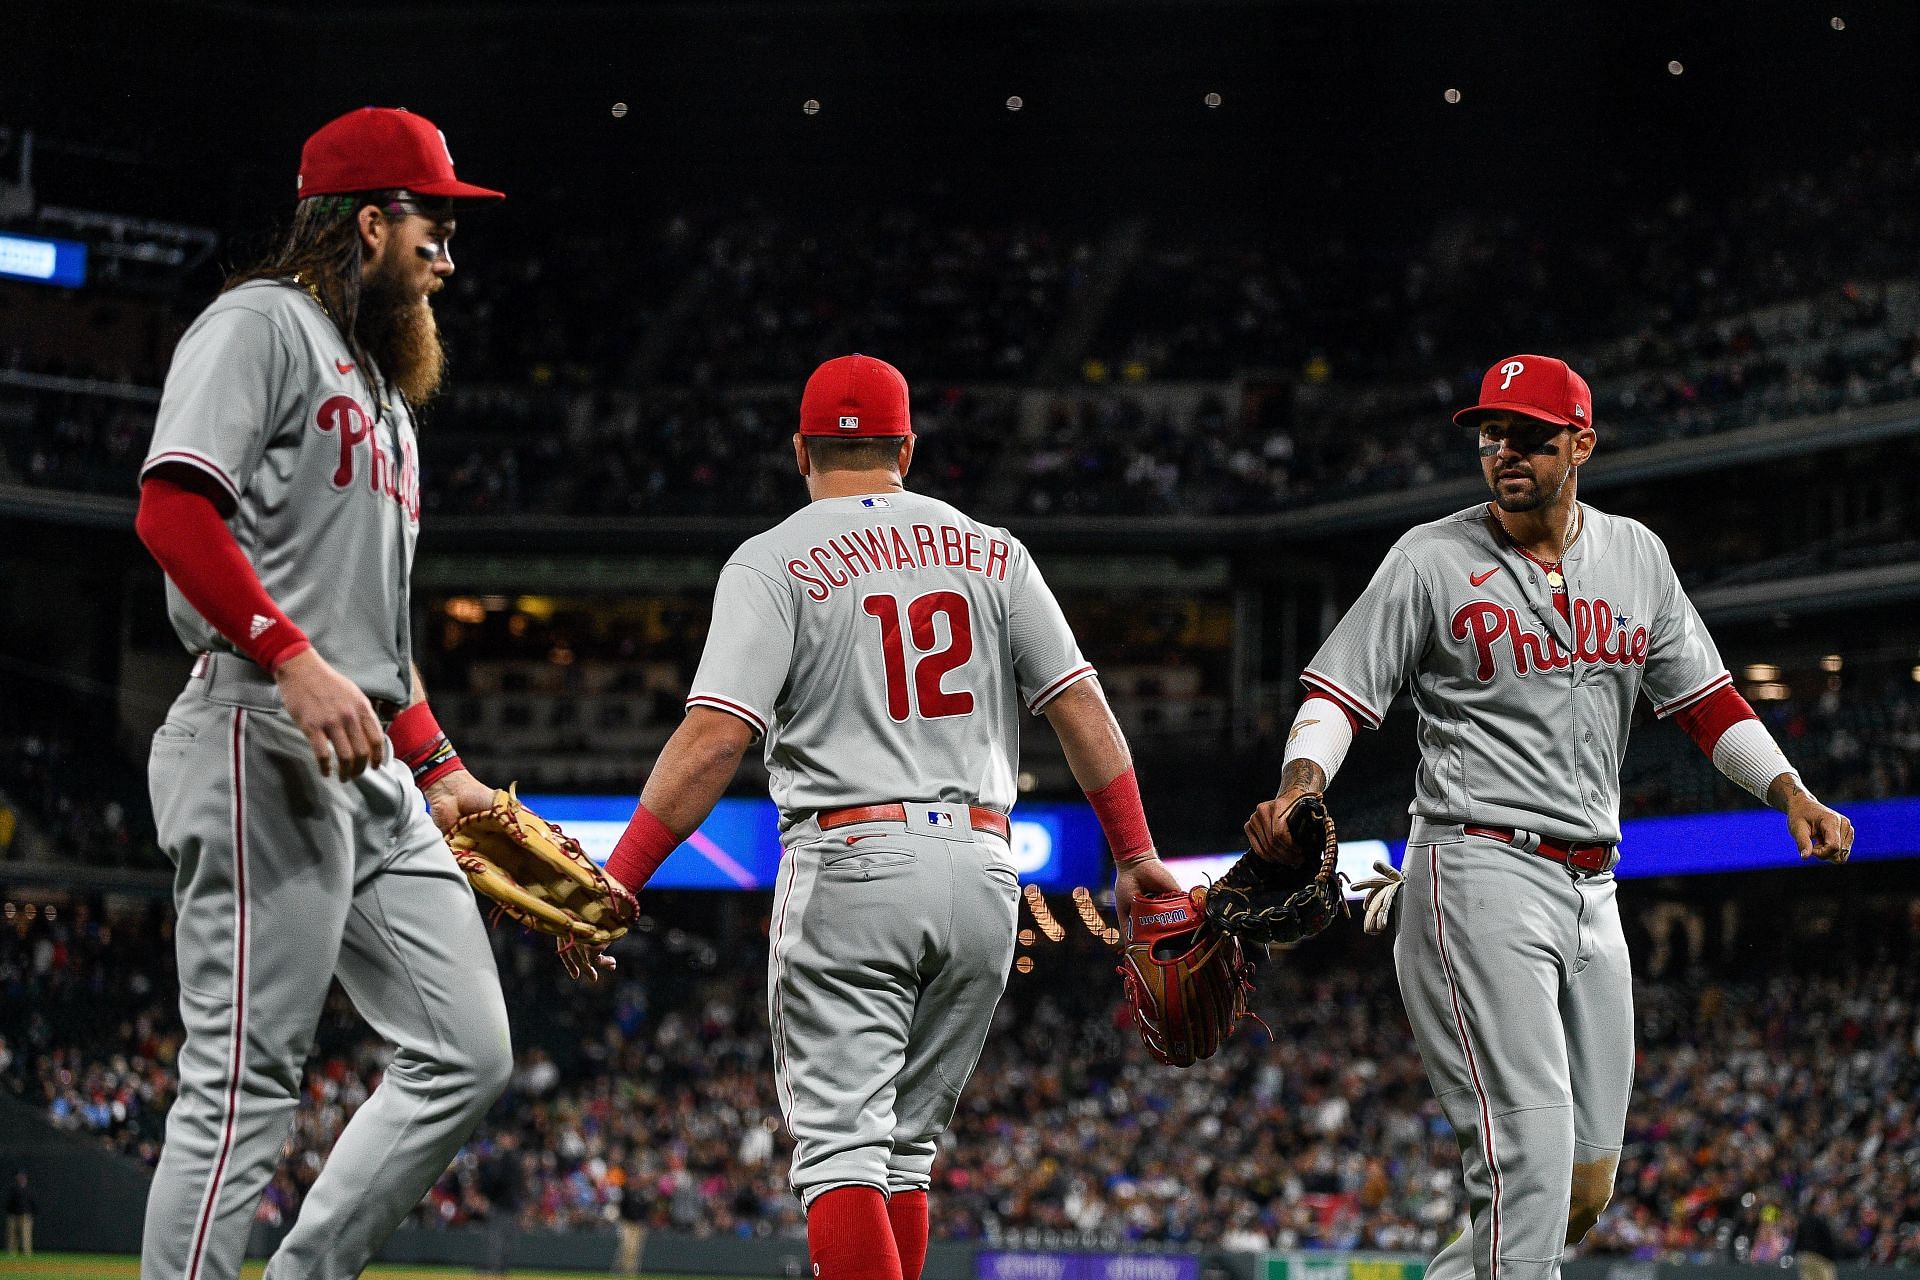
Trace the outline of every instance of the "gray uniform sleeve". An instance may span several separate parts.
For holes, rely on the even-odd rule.
[[[1031,713],[1038,714],[1065,689],[1096,674],[1093,666],[1085,661],[1060,606],[1024,545],[1016,543],[1010,586],[1008,634],[1019,693]]]
[[[213,478],[236,504],[262,458],[279,411],[278,395],[289,379],[292,362],[283,337],[269,318],[247,307],[230,306],[209,312],[189,330],[176,349],[165,384],[150,448],[141,472],[142,480],[155,466],[175,464],[191,466]]]
[[[1673,570],[1663,544],[1658,551],[1659,567],[1667,579],[1667,591],[1651,629],[1651,639],[1646,657],[1644,689],[1659,718],[1681,710],[1731,684],[1731,679],[1715,644]]]
[[[795,639],[795,603],[787,585],[737,560],[726,565],[717,582],[710,629],[686,705],[708,707],[730,713],[747,722],[757,736],[764,736],[790,669]]]
[[[1300,677],[1304,685],[1335,700],[1367,727],[1378,728],[1390,703],[1409,678],[1433,637],[1434,613],[1430,593],[1408,554],[1398,546],[1390,550],[1365,590],[1344,615]]]

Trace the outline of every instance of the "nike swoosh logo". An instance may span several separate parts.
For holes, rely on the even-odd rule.
[[[337,371],[343,375],[351,373],[355,367],[355,363],[350,361],[346,362],[342,362],[336,359],[335,363]]]
[[[1473,587],[1478,587],[1499,571],[1497,566],[1477,575],[1470,575],[1470,582]]]

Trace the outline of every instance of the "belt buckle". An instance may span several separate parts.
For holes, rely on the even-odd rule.
[[[1612,851],[1611,846],[1600,844],[1568,845],[1568,864],[1577,870],[1590,874],[1598,874],[1607,870]]]

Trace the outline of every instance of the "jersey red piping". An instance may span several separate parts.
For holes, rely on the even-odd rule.
[[[143,465],[140,475],[143,480],[158,466],[168,463],[180,463],[191,466],[210,475],[217,480],[236,504],[241,500],[241,493],[236,483],[211,459],[188,450],[172,450],[153,456]]]
[[[757,736],[764,736],[766,732],[766,725],[754,712],[742,705],[717,695],[700,693],[691,695],[686,699],[686,707],[703,706],[729,713],[746,722],[755,732]]]
[[[772,1013],[776,1024],[774,1028],[780,1070],[778,1074],[787,1080],[786,1118],[791,1129],[794,1106],[793,1084],[787,1063],[784,1006],[780,998],[786,979],[786,955],[782,948],[788,911],[798,873],[797,854],[790,853],[786,857],[786,869],[789,876],[772,945],[778,965],[778,978],[775,989]]]
[[[1444,942],[1444,927],[1437,845],[1429,845],[1429,863],[1433,902],[1436,945],[1448,983],[1456,1024],[1482,1120],[1486,1156],[1492,1184],[1489,1280],[1498,1280],[1501,1222],[1502,1178],[1496,1151],[1496,1142],[1489,1102],[1471,1045],[1452,964]]]
[[[1095,668],[1090,664],[1085,664],[1080,667],[1068,672],[1043,688],[1029,705],[1030,712],[1036,714],[1073,684],[1097,674]]]
[[[1654,710],[1657,717],[1663,718],[1712,693],[1721,687],[1732,684],[1731,674],[1723,671],[1695,691],[1677,697],[1663,704],[1656,704]]]
[[[244,1065],[245,1017],[246,1013],[247,895],[244,825],[244,740],[245,708],[234,708],[231,752],[232,822],[234,857],[235,926],[233,971],[234,993],[230,1027],[231,1051],[220,1148],[200,1213],[186,1279],[198,1280],[207,1235],[217,1212],[218,1197],[231,1150],[237,1116],[237,1094]]]
[[[1309,669],[1302,672],[1300,679],[1303,684],[1327,694],[1340,704],[1351,710],[1370,728],[1378,728],[1382,720],[1381,716],[1360,700],[1323,675]]]

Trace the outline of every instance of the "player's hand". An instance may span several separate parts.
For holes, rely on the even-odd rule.
[[[462,816],[491,809],[494,802],[494,789],[483,784],[465,769],[456,769],[433,781],[424,791],[434,823],[444,834]]]
[[[1321,850],[1317,847],[1309,851],[1299,849],[1293,825],[1297,818],[1295,807],[1303,798],[1321,794],[1298,785],[1288,785],[1273,799],[1259,804],[1243,828],[1248,848],[1263,857],[1290,866],[1302,865],[1310,857],[1318,858]]]
[[[1802,859],[1815,858],[1834,864],[1844,863],[1850,854],[1855,836],[1853,824],[1846,816],[1822,804],[1807,791],[1800,790],[1788,801],[1787,822]]]
[[[1140,894],[1179,893],[1182,889],[1156,853],[1149,854],[1116,869],[1114,894],[1117,914],[1123,928],[1129,917],[1132,900]]]
[[[365,694],[330,665],[310,647],[281,664],[273,675],[287,711],[309,742],[322,776],[336,773],[342,782],[353,780],[385,758],[385,734]]]

